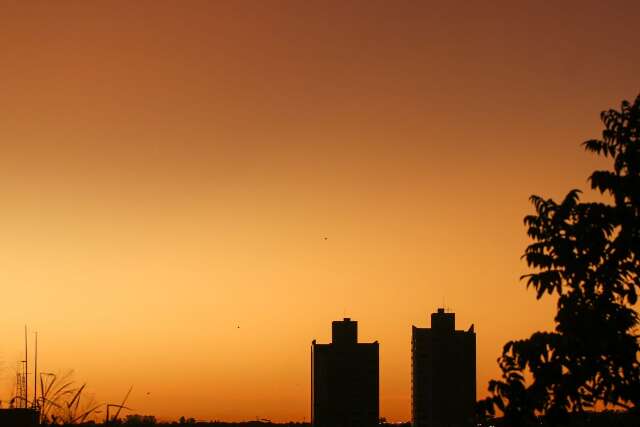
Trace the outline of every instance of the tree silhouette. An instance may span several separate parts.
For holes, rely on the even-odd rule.
[[[535,423],[540,415],[552,426],[566,423],[570,414],[601,407],[624,409],[640,408],[640,374],[638,330],[639,319],[634,307],[637,301],[640,282],[640,95],[632,104],[624,100],[620,111],[612,110],[601,112],[603,126],[602,139],[586,141],[583,145],[586,151],[613,159],[613,169],[596,171],[589,177],[590,186],[604,195],[607,202],[580,202],[580,190],[571,190],[560,203],[537,196],[530,197],[536,212],[524,218],[528,236],[534,241],[527,247],[523,257],[533,272],[524,276],[528,288],[534,288],[538,299],[548,295],[558,295],[554,332],[537,332],[526,339],[507,342],[498,361],[503,378],[489,382],[490,397],[479,403],[483,414],[494,415],[497,408],[503,413],[506,426],[524,426]]]

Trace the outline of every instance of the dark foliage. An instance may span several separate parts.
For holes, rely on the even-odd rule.
[[[158,423],[155,417],[156,416],[132,414],[134,415],[127,415],[124,422],[124,426],[154,426]]]
[[[186,418],[182,417],[180,420],[171,422],[157,422],[153,416],[135,416],[132,420],[133,424],[127,424],[128,419],[109,422],[108,424],[98,423],[91,421],[75,424],[64,424],[64,426],[125,426],[129,425],[144,426],[174,426],[187,425],[203,427],[310,427],[309,423],[296,422],[280,423],[276,423],[260,421],[230,422],[218,421],[197,421],[193,418]],[[409,422],[400,427],[410,427]],[[137,422],[143,422],[140,424]]]
[[[590,409],[602,407],[626,409],[637,408],[640,401],[640,367],[638,356],[640,349],[637,332],[639,318],[633,306],[637,303],[640,271],[640,95],[633,104],[623,101],[621,111],[609,110],[600,115],[605,127],[600,140],[590,140],[583,144],[586,150],[613,159],[613,170],[596,171],[588,178],[592,188],[605,195],[611,201],[604,203],[580,202],[580,190],[571,190],[561,202],[536,196],[530,197],[536,212],[523,219],[532,242],[527,248],[523,257],[533,272],[522,277],[540,299],[546,295],[556,295],[558,299],[554,332],[538,332],[526,339],[507,342],[498,361],[503,377],[489,383],[490,397],[480,402],[480,411],[486,416],[493,416],[499,410],[504,415],[504,425],[513,426],[539,425],[541,417],[550,425],[561,425]]]
[[[145,426],[170,426],[191,425],[201,427],[310,427],[309,422],[297,422],[275,423],[268,421],[255,421],[235,422],[213,421],[197,421],[192,418],[186,418],[182,417],[180,420],[172,422],[157,422],[154,417],[136,415],[131,420],[134,424],[127,424],[129,417],[124,421],[120,420],[115,423],[110,423],[107,425],[113,425],[124,426],[128,425]],[[381,420],[379,425],[383,427],[391,426],[396,427],[411,427],[411,422],[397,423],[390,423]],[[76,424],[72,426],[104,426],[105,424],[99,424],[92,421]],[[136,424],[141,421],[143,424]]]

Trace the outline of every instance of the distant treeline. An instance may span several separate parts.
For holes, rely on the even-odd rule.
[[[640,426],[640,414],[636,412],[606,411],[601,412],[586,412],[582,414],[575,414],[568,417],[563,424],[555,423],[546,423],[542,418],[535,426],[536,427],[556,427],[560,426],[565,427],[636,427]],[[479,424],[477,426],[514,427],[503,423],[501,419],[495,419]],[[518,427],[535,427],[533,423],[527,425]]]
[[[91,421],[79,424],[68,425],[69,427],[86,426],[104,426],[106,427],[117,426],[194,426],[205,427],[209,426],[222,427],[267,427],[271,426],[276,427],[294,426],[299,427],[310,427],[310,423],[298,422],[276,423],[261,421],[232,422],[216,421],[197,421],[192,418],[179,421],[166,422],[158,421],[152,416],[144,416],[144,418],[132,418],[117,421],[113,421],[106,423]]]
[[[79,425],[90,426],[137,426],[141,427],[148,426],[188,426],[211,427],[311,427],[309,422],[298,422],[276,423],[265,420],[259,420],[240,422],[208,421],[197,421],[192,418],[181,417],[179,421],[167,422],[158,422],[154,416],[130,415],[123,419],[105,424],[92,421],[73,425],[75,427]],[[605,411],[603,412],[594,412],[571,416],[563,426],[568,427],[640,427],[640,414],[633,412],[621,412]],[[515,427],[506,425],[499,419],[495,419],[488,422],[478,424],[478,426]],[[411,427],[411,422],[399,423],[389,423],[382,421],[379,427]],[[552,427],[541,419],[534,427]],[[558,427],[555,423],[553,427]],[[528,426],[517,426],[521,427],[530,427]]]
[[[310,427],[310,423],[306,422],[298,422],[276,423],[268,421],[262,421],[258,420],[254,421],[236,422],[212,421],[197,421],[192,418],[182,418],[178,421],[168,422],[160,422],[156,420],[154,416],[129,415],[125,419],[106,424],[102,423],[97,423],[93,421],[72,425],[76,427],[79,425],[90,426],[180,426],[219,427]],[[398,427],[411,427],[410,422],[394,424],[383,422],[379,425],[383,427],[389,426]]]

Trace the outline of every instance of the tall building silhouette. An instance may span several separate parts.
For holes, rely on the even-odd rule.
[[[311,350],[311,384],[312,390],[311,413],[312,427],[373,427],[378,425],[379,417],[379,345],[377,341],[373,343],[357,343],[357,322],[345,317],[342,321],[332,321],[332,344],[318,344],[313,340]]]
[[[447,313],[441,308],[431,315],[431,328],[419,328],[412,325],[412,427],[473,427],[476,398],[476,338],[473,325],[467,331],[455,330],[455,313]]]

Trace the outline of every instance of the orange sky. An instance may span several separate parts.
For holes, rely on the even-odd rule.
[[[117,402],[133,384],[130,407],[163,418],[309,420],[309,342],[330,340],[330,322],[345,314],[359,321],[361,340],[380,340],[381,416],[406,421],[410,415],[410,325],[428,326],[428,315],[443,302],[457,313],[459,329],[475,323],[478,336],[478,396],[483,398],[503,342],[552,325],[552,302],[538,302],[517,278],[527,269],[519,259],[527,243],[522,217],[531,211],[527,198],[532,192],[557,198],[573,187],[585,188],[589,171],[606,164],[581,151],[580,142],[600,134],[599,112],[638,95],[640,67],[637,45],[640,2],[585,1],[546,5],[541,2],[496,2],[280,1],[111,1],[0,2],[0,183],[2,202],[0,253],[0,398],[7,400],[21,353],[23,323],[40,332],[40,368],[50,371],[75,370],[78,381],[87,381],[99,401]]]

